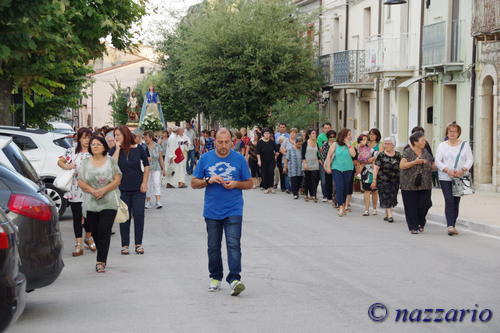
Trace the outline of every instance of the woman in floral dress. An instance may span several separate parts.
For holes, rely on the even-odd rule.
[[[398,204],[397,200],[400,182],[400,168],[401,154],[394,150],[395,146],[395,139],[392,137],[388,137],[384,139],[384,150],[377,156],[374,167],[373,176],[373,180],[371,186],[372,189],[378,189],[380,200],[380,207],[385,209],[385,215],[384,220],[390,223],[394,222],[392,210]]]
[[[64,197],[69,203],[73,217],[73,227],[76,240],[75,248],[72,254],[74,256],[80,256],[84,254],[84,247],[83,242],[92,252],[96,252],[96,248],[87,219],[82,216],[82,204],[84,195],[77,181],[78,175],[76,171],[72,180],[70,191],[65,193]],[[58,166],[65,170],[78,170],[82,162],[90,157],[89,148],[89,144],[92,133],[91,129],[87,128],[80,128],[77,133],[77,142],[76,147],[69,148],[66,152],[64,156],[61,156],[58,162]],[[86,230],[85,239],[82,238],[83,228]]]

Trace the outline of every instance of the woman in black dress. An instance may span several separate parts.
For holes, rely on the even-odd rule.
[[[392,137],[388,137],[384,139],[384,149],[377,157],[374,166],[373,177],[373,181],[371,185],[371,189],[378,189],[380,200],[380,207],[385,209],[385,215],[384,220],[390,223],[394,222],[392,209],[398,205],[397,199],[399,190],[400,176],[400,166],[401,154],[394,150],[395,146],[395,139]]]
[[[257,149],[256,149],[258,161],[258,166],[261,167],[262,177],[262,186],[266,192],[263,193],[275,193],[273,186],[274,186],[274,171],[276,164],[276,159],[278,151],[277,145],[275,143],[271,138],[271,133],[269,129],[263,129],[263,137],[257,144]]]

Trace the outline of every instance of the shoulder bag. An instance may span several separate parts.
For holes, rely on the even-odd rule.
[[[129,219],[129,213],[127,204],[120,199],[119,199],[116,189],[115,191],[115,196],[117,204],[117,213],[114,222],[119,223],[123,223],[128,221]]]
[[[456,177],[452,178],[452,195],[455,197],[461,197],[466,195],[470,195],[476,193],[473,187],[470,173],[468,171],[461,177]],[[464,146],[465,144],[465,140],[462,144],[454,165],[454,169],[456,169]]]
[[[53,181],[53,185],[57,188],[65,192],[70,192],[73,179],[73,178],[75,174],[75,169],[70,169],[72,170],[62,170]]]

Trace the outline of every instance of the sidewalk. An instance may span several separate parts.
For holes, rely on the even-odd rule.
[[[500,237],[500,193],[486,192],[477,191],[474,195],[466,196],[461,198],[459,218],[457,222],[458,229],[464,229]],[[432,194],[432,199],[433,205],[427,216],[429,220],[446,226],[446,220],[444,214],[444,199],[441,190],[434,188]],[[403,201],[399,191],[398,202],[398,206],[393,210],[397,213],[404,214]],[[358,192],[353,194],[353,203],[363,205],[363,194]]]

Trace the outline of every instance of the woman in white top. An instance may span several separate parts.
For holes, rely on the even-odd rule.
[[[438,169],[439,178],[442,190],[445,200],[445,214],[448,228],[447,231],[450,236],[458,234],[455,224],[458,217],[459,209],[460,197],[454,197],[452,190],[452,178],[461,177],[473,166],[473,155],[469,143],[459,139],[461,132],[461,128],[458,124],[452,123],[446,127],[446,136],[448,139],[440,144],[437,150],[435,162]],[[456,160],[460,153],[456,167],[455,166]]]

